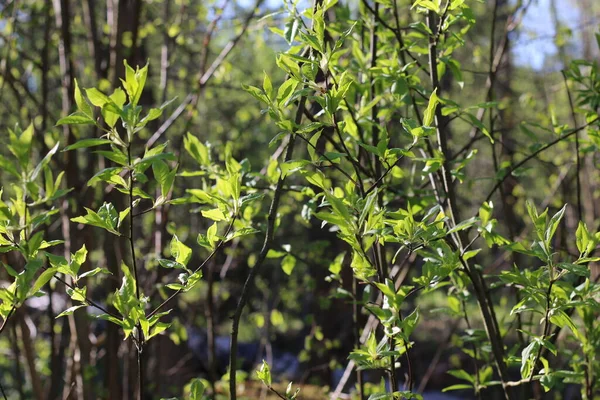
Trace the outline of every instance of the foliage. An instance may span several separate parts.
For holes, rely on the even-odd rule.
[[[275,383],[275,363],[262,362],[253,376],[246,376],[240,343],[245,336],[262,336],[261,348],[270,348],[274,332],[303,338],[302,360],[353,372],[354,396],[361,399],[420,399],[429,378],[418,359],[448,357],[450,366],[443,390],[481,397],[487,393],[511,399],[542,396],[541,391],[565,394],[567,385],[576,385],[583,398],[594,398],[599,389],[600,307],[596,249],[600,240],[592,198],[595,186],[582,177],[598,174],[589,168],[600,145],[598,64],[573,60],[563,72],[568,102],[564,114],[524,115],[494,93],[500,91],[495,36],[492,26],[486,99],[472,101],[463,52],[480,18],[481,5],[460,0],[362,2],[356,7],[333,0],[319,0],[309,6],[286,1],[283,12],[262,18],[281,39],[278,54],[260,59],[266,66],[260,77],[236,70],[235,82],[246,94],[230,101],[244,106],[208,137],[197,113],[220,120],[220,91],[205,87],[220,67],[219,84],[234,66],[219,56],[208,64],[209,43],[223,14],[215,14],[199,57],[202,66],[192,89],[180,84],[186,97],[168,100],[168,58],[161,66],[164,82],[158,106],[145,98],[157,85],[148,64],[131,68],[122,48],[111,55],[114,76],[111,81],[97,58],[94,87],[79,86],[72,59],[61,58],[64,100],[54,131],[45,125],[52,118],[45,110],[37,137],[35,124],[7,130],[6,155],[0,153],[0,251],[3,255],[0,291],[0,334],[14,328],[10,341],[17,358],[10,374],[20,378],[20,346],[28,366],[28,384],[11,388],[16,395],[41,398],[44,379],[51,386],[49,399],[61,391],[63,364],[71,366],[65,392],[73,381],[80,398],[88,398],[107,381],[112,382],[99,396],[109,398],[127,393],[138,398],[179,395],[193,399],[229,397],[234,400],[248,379],[258,379],[276,398],[301,399],[304,391],[290,382],[284,392]],[[186,341],[200,320],[207,327],[205,374],[184,374],[176,363],[174,384],[153,382],[166,348]],[[27,307],[36,298],[47,298],[49,340],[39,339],[40,346],[50,346],[50,356],[36,357],[26,325]],[[230,329],[228,371],[220,378],[216,351],[218,330]],[[184,20],[166,30],[164,46],[194,44]],[[153,42],[151,22],[121,38],[133,56],[146,47],[136,42],[138,33]],[[437,320],[447,325],[436,356],[428,353],[426,337]],[[69,1],[31,7],[31,18],[63,15]],[[74,336],[67,360],[57,349],[55,333],[68,334]],[[224,58],[247,31],[254,9],[223,51]],[[85,343],[91,331],[103,331],[107,343]],[[573,165],[572,181],[547,174]],[[350,373],[333,388],[323,388],[334,398],[342,393]],[[69,299],[57,313],[53,307],[53,294]],[[73,52],[64,33],[60,37],[63,54]],[[100,347],[107,356],[100,361],[89,359]],[[114,381],[124,369],[128,388]],[[240,50],[235,56],[247,60],[257,57]],[[91,38],[90,46],[99,50],[104,42]],[[188,122],[175,122],[186,109]],[[236,137],[223,134],[226,128],[240,133]],[[69,22],[58,17],[56,23],[63,29]],[[100,9],[87,5],[86,17]],[[47,72],[42,69],[47,104]],[[15,72],[5,68],[3,83]],[[208,10],[189,2],[200,13]],[[496,1],[493,20],[499,19]]]

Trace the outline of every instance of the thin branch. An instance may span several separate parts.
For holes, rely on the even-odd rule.
[[[0,381],[0,391],[2,394],[4,400],[8,400],[8,399],[5,392],[3,387]]]
[[[362,3],[368,10],[377,20],[380,24],[393,33],[401,48],[401,52],[406,52],[409,56],[417,65],[420,68],[427,74],[430,74],[423,66],[421,62],[413,55],[408,50],[405,46],[401,33],[402,30],[409,30],[414,28],[407,27],[409,28],[400,27],[399,25],[395,28],[385,22],[377,12],[369,5],[367,0],[362,0]],[[397,18],[395,22],[398,22]]]
[[[226,241],[226,237],[228,236],[232,229],[237,216],[234,215],[223,236],[223,239],[219,242],[215,248],[203,262],[193,272],[194,274],[198,272],[215,256],[219,249],[223,246]],[[184,291],[186,287],[179,289],[172,294],[151,312],[146,316],[147,320],[153,316],[157,313],[167,304]]]
[[[354,184],[358,187],[360,187],[358,182],[339,166],[330,159],[327,155],[323,153],[319,150],[306,138],[303,135],[299,134],[295,136],[297,136],[304,141],[315,150],[316,153],[327,160],[331,165],[331,167],[339,171]]]
[[[13,305],[13,306],[7,315],[7,316],[0,327],[0,335],[7,325],[8,321],[12,315],[13,315],[16,310],[16,305]]]
[[[579,146],[579,135],[577,132],[575,135],[576,165],[576,186],[577,202],[578,218],[580,221],[583,217],[581,193],[581,181],[580,177],[581,169],[581,164]],[[576,117],[572,98],[571,93],[568,86],[566,74],[564,70],[561,71],[568,98],[573,125],[576,129],[577,125],[577,121]]]
[[[232,318],[232,328],[231,332],[229,374],[230,383],[229,388],[231,400],[236,400],[237,396],[236,390],[237,348],[239,323],[244,308],[248,300],[250,292],[254,283],[254,280],[266,258],[268,252],[272,245],[274,238],[275,223],[285,179],[282,175],[278,180],[268,214],[267,221],[267,228],[262,248],[258,256],[255,264],[248,275],[243,287],[236,309]],[[289,140],[284,160],[284,162],[292,159],[294,146],[296,135],[293,131],[289,136]],[[295,126],[299,126],[301,123],[306,100],[305,95],[300,99],[295,118]]]
[[[244,35],[248,29],[249,25],[260,5],[265,0],[257,0],[251,13],[245,19],[241,32],[232,39],[222,50],[203,75],[199,78],[196,93],[189,94],[179,106],[163,124],[158,129],[150,138],[147,143],[147,147],[151,148],[154,143],[164,134],[183,112],[189,104],[192,104],[199,95],[203,88],[212,77],[217,69],[218,69],[226,58],[235,47]]]
[[[13,3],[13,8],[12,13],[9,20],[4,23],[13,25],[13,31],[14,39],[10,38],[4,39],[10,43],[4,45],[6,46],[4,57],[0,61],[0,69],[2,69],[2,75],[3,77],[2,82],[0,85],[0,101],[2,101],[2,96],[4,92],[4,85],[7,80],[8,74],[10,71],[9,64],[10,54],[17,37],[16,28],[16,24],[18,20],[16,17],[20,7],[19,1],[15,0]]]
[[[388,166],[388,167],[385,172],[381,175],[365,193],[364,195],[366,196],[376,188],[378,187],[381,182],[389,173],[395,166],[397,166],[400,161],[404,156],[405,155],[401,155],[396,162]],[[408,151],[409,151],[413,148],[414,144],[411,144],[407,150]]]
[[[288,399],[282,395],[276,390],[271,386],[269,384],[268,389],[272,392],[277,396],[281,399],[286,400]]]
[[[541,340],[543,343],[547,338],[549,333],[550,327],[550,314],[552,306],[552,301],[551,294],[553,285],[556,280],[554,276],[554,266],[550,264],[549,268],[550,276],[550,280],[546,294],[546,307],[544,319],[544,323],[543,332]],[[540,360],[544,346],[540,344],[539,348],[534,360],[532,370],[532,374],[529,379],[529,383],[533,380],[535,370]]]
[[[503,178],[499,179],[495,186],[492,189],[487,196],[485,201],[489,201],[495,192],[510,175],[513,172],[532,159],[536,157],[541,153],[557,144],[562,141],[586,128],[599,121],[600,118],[596,118],[591,121],[571,131],[548,143],[526,157],[515,165],[510,167],[506,172]]]
[[[120,316],[107,310],[107,309],[97,303],[86,296],[84,299],[87,304],[97,309],[114,318],[118,319],[122,319],[122,316]],[[63,279],[57,275],[54,275],[54,278],[60,282],[67,287],[73,290],[77,289],[78,288],[68,283]]]

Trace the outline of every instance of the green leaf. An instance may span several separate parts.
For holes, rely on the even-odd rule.
[[[141,120],[140,121],[139,125],[141,126],[145,126],[148,122],[152,121],[158,118],[162,115],[163,111],[162,109],[156,108],[151,108],[146,116]]]
[[[588,266],[584,265],[575,264],[567,263],[559,263],[558,266],[560,268],[568,271],[576,275],[589,278],[590,276],[590,269]]]
[[[57,121],[56,126],[65,125],[89,124],[95,124],[95,120],[90,117],[78,112],[76,112],[66,117],[62,118]]]
[[[545,232],[545,241],[549,244],[554,235],[557,228],[562,218],[563,218],[566,207],[566,203],[555,215],[553,215],[549,222]]]
[[[344,204],[343,200],[339,199],[334,195],[324,190],[324,194],[327,200],[336,214],[340,216],[348,223],[352,222],[353,219],[349,211],[347,206]]]
[[[148,340],[159,334],[163,332],[171,326],[171,323],[161,322],[159,322],[155,325],[154,325],[147,337]]]
[[[440,8],[439,1],[433,0],[416,0],[411,8],[412,9],[416,7],[422,7],[428,10],[435,12],[436,14],[440,14]]]
[[[284,30],[283,35],[288,45],[292,45],[298,31],[299,25],[298,19],[294,16],[290,16],[287,20],[285,25],[285,29]]]
[[[170,250],[172,255],[177,263],[187,266],[188,263],[191,258],[192,254],[192,250],[178,239],[178,238],[175,234],[170,244]]]
[[[204,166],[208,166],[210,163],[209,152],[207,147],[195,136],[188,132],[184,138],[184,147],[189,154],[194,158],[199,165]]]
[[[123,187],[123,188],[128,189],[128,184],[120,174],[125,170],[121,167],[109,167],[111,168],[106,168],[96,173],[87,183],[88,186],[93,186],[99,181],[103,181],[110,184]]]
[[[57,319],[61,317],[67,316],[73,314],[74,310],[75,312],[76,310],[87,306],[86,304],[82,304],[78,305],[70,307],[56,316],[55,318]]]
[[[280,86],[277,92],[276,98],[278,106],[286,106],[288,102],[292,96],[299,82],[294,79],[288,79]]]
[[[48,152],[36,167],[33,171],[31,175],[31,179],[32,181],[36,179],[44,167],[48,165],[53,155],[57,152],[59,144],[58,141],[53,148]]]
[[[129,97],[130,104],[134,107],[137,106],[145,85],[148,69],[148,65],[147,65],[140,69],[138,65],[135,71],[128,64],[125,59],[124,62],[126,78],[125,81],[121,80]]]
[[[199,378],[196,378],[191,381],[190,392],[190,400],[202,400],[202,397],[205,390],[205,388],[203,384]]]
[[[326,190],[328,186],[328,184],[325,179],[326,179],[324,174],[319,170],[313,171],[306,171],[302,170],[301,173],[308,182],[324,190]]]
[[[590,242],[593,239],[588,230],[587,226],[584,222],[580,221],[576,233],[576,244],[581,256],[582,255],[585,256],[589,251],[588,249]]]
[[[31,289],[30,289],[28,294],[29,296],[34,295],[47,283],[48,283],[53,276],[54,276],[58,269],[58,268],[54,267],[53,268],[49,268],[42,272]]]
[[[473,387],[472,385],[464,384],[455,384],[442,389],[442,392],[444,392],[456,390],[461,390],[472,389]]]
[[[313,135],[309,141],[310,145],[306,146],[309,154],[312,161],[315,162],[317,161],[317,157],[316,150],[317,143],[321,135],[322,131],[323,130],[319,130]]]
[[[88,139],[86,139],[80,140],[73,144],[64,148],[62,151],[68,151],[77,149],[82,148],[86,148],[98,146],[112,143],[112,141],[108,139],[92,138]]]
[[[156,180],[162,187],[165,183],[170,172],[169,168],[165,162],[161,160],[157,160],[152,163],[152,168],[153,174]],[[161,192],[164,196],[164,192],[162,189]]]
[[[76,253],[71,255],[70,269],[73,277],[77,275],[82,264],[86,261],[87,255],[87,250],[84,244]]]
[[[87,287],[80,288],[76,287],[74,288],[69,288],[67,289],[67,293],[71,298],[72,300],[84,303],[86,302],[86,299]]]
[[[111,99],[106,95],[97,89],[95,88],[91,88],[89,89],[85,89],[87,97],[94,106],[101,107],[108,103],[112,103]],[[92,114],[87,114],[90,115]]]
[[[531,375],[533,371],[534,365],[534,361],[537,357],[536,356],[538,350],[541,344],[538,340],[533,340],[528,346],[523,349],[521,356],[521,368],[520,370],[522,379],[528,379]]]
[[[423,120],[423,126],[431,126],[434,121],[435,113],[436,108],[439,103],[439,99],[437,95],[437,87],[432,93],[429,99],[428,105],[424,113]]]
[[[242,84],[242,88],[251,95],[255,98],[260,101],[268,104],[269,103],[269,99],[265,93],[264,94],[264,90],[253,86]]]
[[[329,270],[331,273],[336,275],[340,273],[342,268],[344,259],[345,257],[345,253],[340,253],[335,259],[329,266]]]
[[[582,343],[587,343],[587,339],[578,329],[576,325],[568,314],[561,310],[556,311],[550,318],[550,322],[560,327],[568,326],[576,338]]]
[[[273,86],[271,80],[266,72],[267,71],[263,71],[263,89],[266,94],[269,98],[271,98],[273,91]]]
[[[465,380],[471,383],[475,383],[475,377],[467,372],[461,369],[459,370],[449,370],[447,373],[459,379]]]
[[[282,259],[282,263],[281,265],[282,269],[286,274],[287,275],[291,275],[292,272],[296,264],[296,258],[289,254]]]
[[[206,210],[202,210],[201,212],[204,217],[218,222],[221,221],[226,220],[227,218],[223,212],[218,208],[214,208],[216,209]]]
[[[133,310],[137,308],[139,302],[136,296],[136,285],[135,280],[128,266],[124,263],[122,263],[121,268],[123,275],[121,287],[116,292],[113,301],[114,306],[124,318],[124,322],[127,327],[125,330],[125,336],[128,337],[136,323],[138,322],[136,317],[131,315]]]
[[[94,269],[86,272],[85,272],[77,277],[78,280],[85,278],[94,276],[100,273],[108,274],[112,274],[109,270],[105,268],[98,267]]]
[[[177,262],[173,260],[163,259],[158,259],[159,265],[160,265],[164,268],[173,269],[187,269],[184,265]]]
[[[262,381],[267,387],[271,387],[272,381],[269,365],[263,360],[262,364],[259,370],[256,372],[258,379]]]
[[[0,156],[0,169],[11,174],[17,178],[21,179],[21,177],[16,167],[14,162],[10,161],[5,157],[1,155]]]
[[[78,110],[85,115],[90,116],[88,117],[93,117],[93,112],[91,107],[87,101],[83,96],[76,79],[74,79],[74,97]]]
[[[106,103],[113,105],[110,107],[102,107],[101,112],[106,124],[111,128],[114,128],[115,125],[122,113],[122,109],[124,105],[126,100],[126,94],[122,89],[118,88],[113,92],[113,94],[109,96],[111,103]]]
[[[104,229],[118,236],[120,236],[119,232],[115,230],[118,222],[118,215],[113,205],[109,203],[105,203],[99,210],[98,213],[88,208],[84,207],[87,212],[87,215],[70,219],[74,222],[96,226]]]

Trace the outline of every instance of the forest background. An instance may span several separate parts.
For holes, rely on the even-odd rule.
[[[0,273],[0,383],[5,399],[192,398],[267,398],[398,398],[458,389],[458,398],[593,398],[599,394],[597,351],[600,338],[595,233],[600,222],[597,117],[600,4],[592,0],[488,1],[361,1],[317,2],[153,0],[7,0],[0,4],[0,180],[1,184]],[[293,136],[302,146],[292,158]]]

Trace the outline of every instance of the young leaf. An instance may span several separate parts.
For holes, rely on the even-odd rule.
[[[282,269],[286,274],[287,275],[291,275],[292,272],[296,264],[296,258],[289,254],[282,259],[282,266],[281,264]]]
[[[186,266],[190,259],[192,255],[192,250],[187,246],[180,241],[176,235],[174,235],[170,245],[170,250],[172,255],[175,259],[176,262],[185,266]]]
[[[88,117],[93,117],[93,112],[91,107],[87,101],[83,96],[78,84],[77,80],[75,78],[74,83],[74,99],[76,103],[78,110],[85,115],[90,116]]]
[[[184,147],[189,154],[194,158],[199,165],[204,166],[208,166],[210,162],[208,149],[199,139],[188,132],[184,138]]]
[[[432,126],[433,120],[434,122],[435,112],[436,108],[439,103],[439,99],[437,95],[437,87],[432,93],[430,97],[428,105],[424,113],[423,120],[423,126]]]
[[[95,88],[91,88],[89,89],[85,89],[87,97],[88,97],[90,101],[93,105],[98,107],[102,107],[106,104],[112,102],[110,98],[99,90]],[[91,112],[90,114],[87,115],[91,115]]]
[[[214,208],[216,209],[206,210],[202,210],[201,212],[204,217],[210,219],[214,221],[222,221],[227,219],[227,218],[223,212],[218,208]]]
[[[256,371],[258,379],[262,381],[267,387],[271,387],[272,381],[269,365],[263,359],[263,362],[259,370]]]

